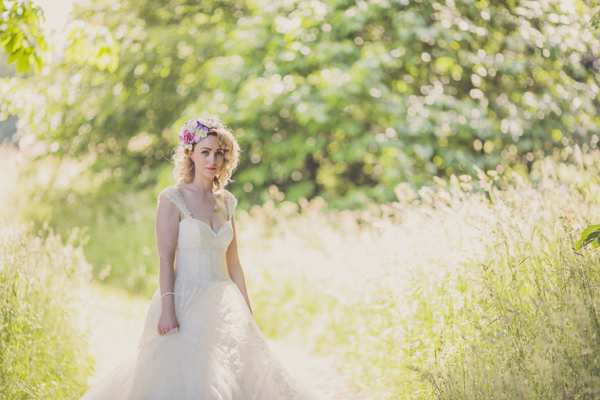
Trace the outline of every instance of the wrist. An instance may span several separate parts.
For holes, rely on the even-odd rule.
[[[162,309],[162,313],[167,314],[175,314],[175,310],[173,305],[168,305],[163,304]]]
[[[172,310],[174,310],[174,300],[172,296],[167,296],[167,297],[160,299],[162,300],[161,303],[163,311]]]

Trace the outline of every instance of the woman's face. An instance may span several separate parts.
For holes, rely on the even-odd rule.
[[[224,152],[219,146],[217,137],[214,135],[209,135],[200,142],[195,145],[190,157],[194,163],[195,167],[195,173],[205,177],[212,181],[215,176],[221,171],[224,163]]]

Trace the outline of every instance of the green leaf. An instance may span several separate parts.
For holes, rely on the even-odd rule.
[[[596,248],[600,246],[599,240],[600,238],[600,225],[594,225],[585,229],[582,233],[580,239],[575,246],[578,251],[581,247],[591,243],[593,248]]]
[[[28,55],[24,55],[20,57],[19,58],[17,64],[17,70],[22,73],[28,70],[31,64],[30,65],[30,60]]]

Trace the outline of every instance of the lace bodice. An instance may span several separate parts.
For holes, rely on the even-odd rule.
[[[176,274],[176,282],[183,280],[188,283],[207,280],[230,280],[226,264],[225,253],[233,237],[232,217],[237,201],[229,191],[223,189],[228,215],[228,221],[216,232],[203,221],[193,218],[182,195],[175,187],[171,186],[162,190],[158,197],[163,196],[174,204],[182,213],[184,217],[179,223],[177,243]]]

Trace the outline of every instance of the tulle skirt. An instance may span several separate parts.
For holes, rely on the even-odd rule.
[[[270,349],[254,320],[237,286],[231,280],[197,282],[192,285],[175,280],[175,308],[180,327],[178,332],[161,336],[156,332],[161,311],[161,302],[159,290],[154,293],[136,354],[109,373],[85,393],[83,400],[97,399],[116,400],[152,399],[255,400],[318,400],[317,396],[298,381],[290,376]]]

